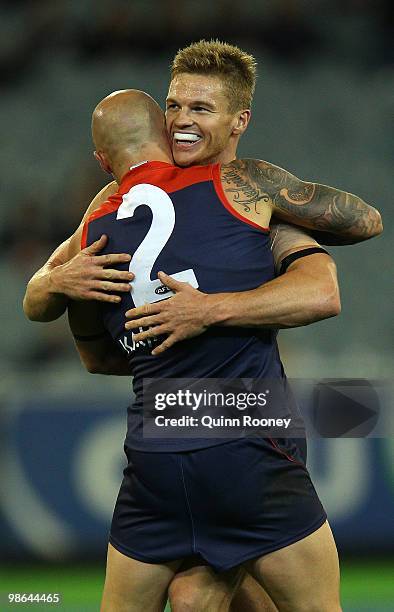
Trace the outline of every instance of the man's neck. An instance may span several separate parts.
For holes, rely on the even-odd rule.
[[[208,163],[216,163],[227,164],[233,162],[237,158],[237,154],[238,139],[234,141],[230,141],[226,148],[217,155],[215,159]]]

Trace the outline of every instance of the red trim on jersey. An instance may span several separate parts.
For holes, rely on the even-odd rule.
[[[123,176],[119,190],[120,194],[127,193],[133,185],[143,183],[152,184],[159,187],[168,193],[174,192],[198,183],[212,180],[211,166],[195,166],[187,168],[180,168],[171,164],[163,162],[147,162],[132,169]]]
[[[159,187],[170,194],[174,192],[198,183],[212,180],[211,166],[196,166],[188,168],[181,168],[165,162],[157,161],[145,162],[131,169],[123,176],[118,191],[89,215],[84,225],[81,240],[81,248],[85,248],[87,243],[88,226],[90,222],[112,212],[116,211],[122,203],[123,197],[134,185],[145,183],[154,185]]]
[[[270,233],[270,227],[266,228],[260,226],[254,222],[248,219],[235,210],[233,206],[229,201],[223,189],[220,173],[221,164],[217,163],[212,168],[212,177],[215,189],[218,196],[220,200],[227,210],[234,216],[238,219],[247,224],[266,233]]]
[[[83,250],[87,245],[87,240],[88,226],[88,222],[85,222],[83,226],[81,238],[81,250]]]
[[[89,216],[84,225],[81,240],[81,249],[85,248],[87,243],[88,225],[92,221],[117,210],[122,203],[123,197],[133,186],[145,182],[159,187],[169,194],[201,182],[212,181],[216,192],[221,202],[230,213],[241,221],[263,232],[269,232],[269,228],[263,228],[240,214],[236,211],[228,200],[223,190],[220,175],[220,164],[201,166],[194,166],[187,168],[180,168],[169,163],[159,161],[143,162],[130,170],[123,176],[118,192],[111,196],[93,212]]]
[[[301,462],[295,459],[283,451],[278,445],[273,438],[269,438],[268,439],[271,444],[281,455],[285,457],[290,461],[305,468],[304,464]]]

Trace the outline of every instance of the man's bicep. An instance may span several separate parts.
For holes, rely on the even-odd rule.
[[[318,242],[311,237],[307,230],[300,227],[275,220],[270,226],[271,232],[271,248],[274,260],[276,274],[280,273],[281,266],[286,257],[294,253],[313,248],[321,248]]]
[[[81,224],[73,235],[70,239],[69,241],[68,252],[68,260],[70,260],[81,251],[81,243],[82,235],[84,224],[81,223]]]

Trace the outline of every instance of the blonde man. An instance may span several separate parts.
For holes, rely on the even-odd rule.
[[[273,209],[287,219],[296,217],[307,227],[321,227],[327,231],[341,231],[335,213],[344,213],[349,225],[341,232],[345,240],[355,240],[369,237],[379,231],[379,220],[374,211],[364,205],[360,199],[333,189],[300,181],[288,173],[265,162],[246,161],[229,163],[234,159],[236,145],[249,120],[249,109],[232,110],[226,98],[224,80],[216,74],[212,76],[201,75],[201,67],[195,75],[181,72],[175,75],[170,87],[167,115],[167,126],[171,136],[175,161],[185,166],[199,159],[205,163],[222,162],[221,179],[223,187],[231,201],[233,213],[260,227],[266,227]],[[328,527],[324,524],[309,536],[275,552],[268,552],[260,559],[254,559],[248,567],[258,579],[269,583],[269,591],[282,610],[313,609],[313,602],[304,602],[311,582],[316,578],[314,573],[302,582],[298,570],[300,562],[313,559],[312,569],[321,569],[316,561],[323,557],[332,566],[328,573],[330,581],[314,592],[315,603],[319,610],[338,609],[336,588],[335,551]],[[129,570],[142,574],[142,569],[120,552],[110,549],[107,591],[112,591],[116,600],[107,600],[103,609],[143,609],[141,590],[133,593],[128,591],[121,596],[122,588],[126,589],[126,576]],[[137,339],[142,340],[156,336],[164,312],[170,313],[167,323],[169,338],[173,332],[172,326],[175,320],[173,305],[181,301],[190,308],[191,300],[201,304],[201,295],[184,286],[173,287],[177,294],[157,307],[144,307],[142,315],[157,318],[148,322],[153,327]],[[227,304],[231,305],[222,321],[216,320],[215,324],[265,326],[261,319],[257,321],[256,313],[251,314],[255,321],[246,321],[250,313],[245,295],[233,295]],[[208,323],[194,314],[194,327],[190,333],[192,315],[189,319],[189,332],[183,329],[183,339],[202,332]],[[103,167],[121,177],[104,146],[97,152]],[[284,591],[278,568],[292,576],[291,567],[295,573]],[[319,267],[319,259],[327,263],[326,255],[316,252],[310,259]],[[179,564],[172,564],[164,569],[165,583]],[[159,587],[157,567],[149,580]],[[129,318],[141,316],[141,312],[134,309]],[[200,603],[201,609],[206,609],[206,601],[203,597]],[[160,351],[167,350],[171,345],[164,343]],[[167,277],[161,278],[171,286],[172,281]],[[367,230],[359,223],[370,225]],[[355,229],[348,229],[354,223]],[[139,599],[141,607],[135,603]]]

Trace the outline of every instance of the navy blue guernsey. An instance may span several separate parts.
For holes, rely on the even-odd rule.
[[[221,185],[219,164],[182,169],[163,162],[145,162],[133,168],[124,176],[118,192],[102,205],[88,218],[83,230],[82,249],[106,233],[109,239],[103,253],[127,252],[133,256],[129,268],[135,275],[130,294],[122,294],[122,301],[116,304],[102,303],[104,325],[115,341],[127,355],[132,371],[135,400],[128,412],[127,446],[136,450],[157,451],[191,450],[215,445],[224,441],[215,439],[155,440],[142,437],[143,378],[284,378],[274,330],[236,327],[212,327],[197,337],[179,342],[159,356],[150,355],[154,345],[152,340],[134,343],[132,331],[125,331],[125,312],[130,308],[170,297],[172,293],[160,283],[156,274],[161,270],[180,280],[186,281],[206,293],[229,292],[250,290],[274,278],[274,265],[270,245],[269,231],[243,219],[228,202]],[[127,263],[118,269],[128,269]]]

